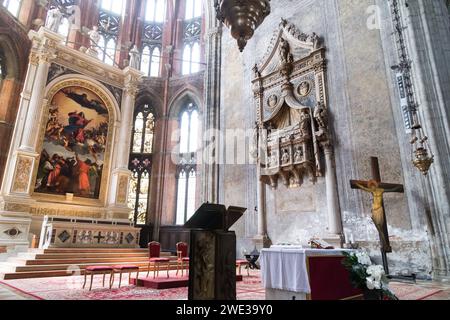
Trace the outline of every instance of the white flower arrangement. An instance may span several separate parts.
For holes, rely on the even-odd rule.
[[[351,281],[355,286],[365,290],[382,292],[382,296],[389,299],[398,300],[390,290],[388,284],[388,279],[385,273],[384,267],[380,265],[374,265],[371,260],[369,254],[365,251],[361,250],[356,252],[348,253],[343,253],[346,257],[344,264],[350,272]]]
[[[363,251],[360,251],[355,254],[357,258],[359,263],[363,265],[370,266],[372,265],[372,262],[367,252]]]

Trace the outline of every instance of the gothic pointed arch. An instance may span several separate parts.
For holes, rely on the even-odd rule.
[[[197,107],[200,113],[203,110],[202,105],[201,95],[195,87],[191,86],[186,86],[186,87],[178,91],[169,102],[169,117],[174,118],[178,117],[182,109],[189,103],[194,103]]]

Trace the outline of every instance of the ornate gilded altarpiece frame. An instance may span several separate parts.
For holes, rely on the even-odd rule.
[[[282,18],[279,28],[275,31],[267,51],[260,63],[253,68],[254,73],[253,88],[257,121],[255,131],[257,135],[258,164],[260,168],[260,180],[276,189],[280,180],[289,188],[302,186],[304,178],[308,176],[314,182],[316,178],[325,175],[320,153],[324,150],[331,147],[328,124],[327,108],[326,51],[319,36],[314,33],[310,35],[301,32],[297,27]]]

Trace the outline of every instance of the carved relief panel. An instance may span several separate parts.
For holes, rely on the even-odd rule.
[[[329,141],[327,111],[326,88],[326,68],[325,49],[321,44],[321,39],[314,33],[308,36],[300,31],[293,25],[283,20],[275,33],[268,50],[261,63],[255,65],[253,87],[257,117],[257,124],[255,129],[259,163],[262,181],[276,188],[280,179],[287,187],[297,187],[302,185],[304,177],[308,177],[313,181],[318,177],[323,175],[320,157],[322,150],[330,145]]]

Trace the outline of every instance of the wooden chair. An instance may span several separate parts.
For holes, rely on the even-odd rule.
[[[106,274],[110,273],[110,284],[109,288],[111,289],[112,287],[113,273],[113,268],[110,266],[87,266],[85,270],[85,274],[83,288],[84,289],[86,285],[87,279],[87,275],[89,274],[91,275],[89,292],[90,291],[92,290],[93,277],[97,274],[102,274],[103,276],[103,288],[105,285],[105,280]]]
[[[151,265],[153,265],[154,277],[159,276],[160,265],[162,264],[167,266],[167,278],[169,278],[170,260],[169,258],[161,258],[160,256],[161,246],[159,242],[150,242],[148,245],[149,253],[149,257],[148,270],[147,277],[149,276],[150,270]]]
[[[178,276],[179,271],[181,268],[181,277],[182,275],[183,277],[184,273],[185,264],[187,264],[189,271],[189,262],[190,260],[188,256],[188,244],[183,242],[180,242],[176,244],[177,256],[177,271],[176,275]],[[188,270],[187,273],[189,272]]]
[[[139,277],[139,267],[135,265],[115,265],[117,266],[113,266],[112,283],[111,288],[114,284],[115,272],[119,273],[119,288],[121,287],[122,275],[124,272],[129,273],[129,277],[131,280],[131,273],[133,272],[137,272],[136,283],[137,284]]]

